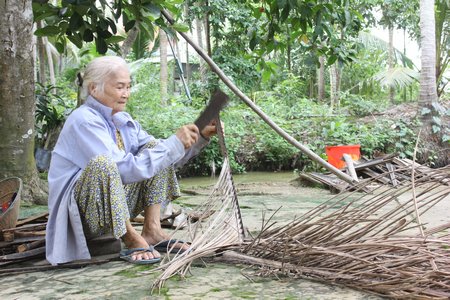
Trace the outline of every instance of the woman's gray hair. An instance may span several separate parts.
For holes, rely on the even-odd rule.
[[[90,94],[90,86],[94,87],[98,93],[102,94],[104,91],[104,87],[105,83],[109,76],[119,69],[125,67],[129,72],[129,67],[124,59],[120,57],[116,56],[104,56],[96,58],[89,63],[86,67],[81,81],[82,81],[80,93],[80,98],[82,99],[83,103]]]

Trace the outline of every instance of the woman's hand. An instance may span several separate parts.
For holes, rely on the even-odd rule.
[[[182,143],[183,144],[185,149],[189,149],[192,145],[196,143],[199,137],[199,131],[196,125],[194,124],[189,124],[183,126],[176,131],[176,135]]]
[[[209,124],[201,131],[201,135],[205,138],[208,139],[212,136],[216,134],[217,134],[217,130],[216,126],[217,120],[214,120]],[[224,128],[224,124],[221,120],[221,125],[222,129]]]

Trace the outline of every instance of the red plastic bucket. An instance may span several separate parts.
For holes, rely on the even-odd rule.
[[[341,169],[345,167],[346,165],[345,161],[343,159],[343,154],[347,154],[350,155],[353,161],[356,161],[360,159],[360,145],[341,145],[339,146],[326,146],[325,149],[326,154],[328,158],[329,159],[327,159],[329,163],[337,168]]]

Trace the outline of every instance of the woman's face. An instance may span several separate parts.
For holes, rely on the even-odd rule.
[[[108,107],[112,108],[112,114],[125,110],[126,106],[130,94],[131,80],[129,71],[125,68],[119,68],[116,72],[111,75],[105,82],[104,89],[103,93],[98,92],[95,88],[91,91],[91,95],[103,104]]]

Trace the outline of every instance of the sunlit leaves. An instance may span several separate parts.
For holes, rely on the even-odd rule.
[[[361,30],[364,20],[361,14],[372,6],[363,2],[352,1],[350,6],[350,1],[334,1],[326,3],[315,1],[264,0],[264,7],[259,3],[251,4],[253,16],[261,22],[257,33],[253,32],[249,43],[250,49],[265,49],[262,54],[266,55],[273,51],[287,51],[289,43],[300,38],[305,51],[317,52],[327,57],[327,63],[332,64],[337,61],[350,61],[354,59],[355,49],[346,47],[351,44],[345,41],[354,36]],[[277,35],[285,36],[281,39],[276,39]]]
[[[183,32],[187,32],[189,31],[189,27],[187,25],[183,24],[176,23],[172,25],[172,28],[176,30],[176,31]]]
[[[110,1],[102,0],[98,1],[90,0],[80,0],[76,1],[66,0],[60,2],[54,5],[48,1],[33,0],[33,10],[35,21],[44,20],[46,25],[34,33],[38,36],[56,36],[58,41],[57,50],[63,53],[65,46],[65,42],[61,41],[66,37],[71,42],[81,49],[84,42],[95,42],[97,52],[104,54],[108,49],[117,47],[117,43],[124,40],[124,37],[118,35],[117,23],[122,17],[122,24],[126,32],[130,31],[137,23],[140,29],[148,36],[154,37],[154,25],[165,27],[165,23],[162,21],[160,13],[161,9],[166,9],[178,15],[179,11],[177,5],[181,5],[183,1],[179,0],[164,1],[160,0],[148,1],[128,1],[120,0]],[[188,30],[187,26],[177,23],[173,27],[175,30],[184,31]]]
[[[58,27],[56,26],[46,26],[46,27],[39,29],[38,29],[33,33],[37,36],[54,36],[58,34],[59,34],[60,31]]]

